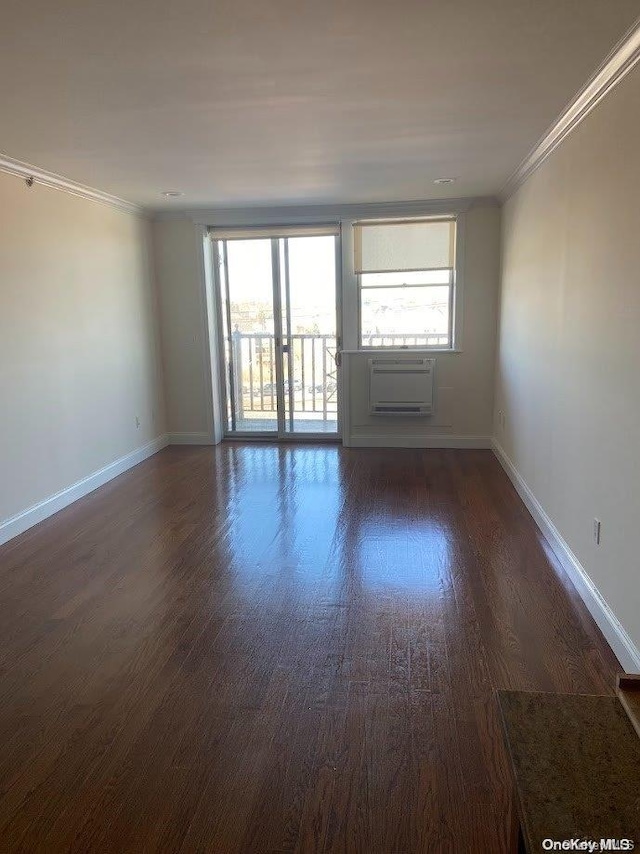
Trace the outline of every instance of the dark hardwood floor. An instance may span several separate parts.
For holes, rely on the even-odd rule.
[[[506,853],[511,793],[494,692],[496,688],[612,693],[617,663],[493,455],[487,451],[344,450],[335,446],[224,445],[217,448],[169,448],[0,549],[0,850],[10,852],[417,852]]]

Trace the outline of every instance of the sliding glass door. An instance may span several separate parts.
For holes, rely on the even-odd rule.
[[[339,380],[336,355],[339,348],[338,324],[337,233],[329,228],[253,237],[251,232],[214,234],[215,255],[222,336],[226,411],[226,434],[230,436],[261,436],[270,438],[339,436]]]

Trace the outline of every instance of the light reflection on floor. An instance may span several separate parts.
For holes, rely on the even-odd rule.
[[[370,593],[432,593],[441,590],[449,568],[451,532],[441,519],[418,517],[414,510],[399,504],[385,506],[369,496],[365,512],[359,512],[365,498],[352,490],[342,469],[338,448],[306,446],[289,447],[260,445],[252,448],[245,445],[232,450],[231,477],[226,485],[229,517],[230,570],[236,574],[243,591],[264,597],[264,588],[256,580],[279,573],[279,590],[310,603],[317,595],[325,601],[340,602],[348,585],[355,585]]]

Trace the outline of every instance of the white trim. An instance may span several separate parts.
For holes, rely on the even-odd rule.
[[[462,351],[464,339],[464,302],[466,247],[466,217],[463,212],[456,216],[455,247],[455,265],[453,269],[453,281],[450,293],[454,303],[450,308],[450,341],[451,349]]]
[[[207,364],[210,382],[211,406],[211,436],[213,444],[217,444],[222,440],[224,433],[224,392],[222,388],[222,376],[220,358],[221,349],[219,339],[218,316],[217,307],[218,295],[216,285],[214,250],[213,242],[203,235],[204,286],[207,322]]]
[[[202,321],[202,332],[201,341],[203,348],[203,359],[205,367],[206,389],[206,412],[208,431],[207,444],[216,444],[221,441],[223,426],[220,419],[219,397],[217,393],[217,375],[216,350],[217,344],[213,335],[211,307],[212,286],[211,279],[213,271],[212,251],[213,247],[204,227],[199,227],[197,237],[197,249],[200,284],[199,294],[200,298],[200,317]],[[214,369],[216,370],[215,379],[216,387],[214,387]]]
[[[493,451],[534,520],[546,538],[559,559],[589,611],[624,669],[628,672],[640,672],[640,652],[573,552],[496,439],[492,443]]]
[[[209,227],[205,230],[213,240],[237,240],[276,239],[303,236],[338,236],[340,229],[339,223],[335,222],[327,225],[300,225],[296,226],[284,225],[276,226],[234,227],[230,228],[220,227]]]
[[[336,365],[336,379],[337,425],[338,441],[342,441],[344,426],[343,418],[344,412],[344,400],[343,371],[342,366],[343,362],[342,355],[338,356],[338,350],[341,354],[344,343],[344,286],[342,273],[343,269],[343,230],[341,224],[335,239],[335,280],[336,290],[335,294],[336,300],[336,355],[335,359]]]
[[[146,216],[143,207],[102,191],[80,184],[55,173],[47,171],[0,153],[0,172],[4,172],[26,180],[32,178],[35,183],[62,191],[72,195],[105,204],[131,214]]]
[[[617,44],[596,72],[579,92],[537,143],[509,178],[499,196],[502,202],[507,200],[619,82],[629,73],[640,59],[640,17]]]
[[[339,399],[341,422],[341,428],[342,434],[341,436],[343,447],[352,447],[351,424],[351,393],[350,370],[349,359],[343,358],[346,351],[342,350],[339,369],[341,382],[341,395]],[[343,325],[343,342],[344,340],[344,307],[343,310],[343,317],[341,318]]]
[[[381,435],[371,435],[352,433],[348,442],[344,442],[345,446],[357,448],[410,448],[433,449],[490,449],[493,444],[490,436],[465,436],[446,434],[395,435],[391,434]]]
[[[62,490],[3,522],[0,526],[0,546],[78,500],[164,448],[168,443],[168,436],[164,434],[118,459]]]
[[[425,216],[462,213],[474,207],[499,206],[499,200],[493,196],[443,199],[347,204],[259,206],[179,209],[174,207],[170,210],[153,210],[152,214],[155,220],[188,219],[199,225],[224,228],[272,226],[292,226],[298,224],[325,225],[330,222],[351,221],[361,219],[394,218],[405,216]]]
[[[173,432],[168,434],[168,444],[173,445],[211,445],[216,443],[211,434],[207,432]]]

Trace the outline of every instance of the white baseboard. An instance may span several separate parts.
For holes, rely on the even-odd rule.
[[[160,436],[141,447],[123,456],[90,475],[3,522],[0,526],[0,546],[52,515],[78,500],[159,451],[169,443],[167,434]]]
[[[169,440],[169,444],[174,445],[210,445],[214,443],[209,433],[203,432],[178,432],[168,434]]]
[[[495,454],[522,500],[564,567],[572,581],[577,591],[626,672],[640,672],[640,652],[569,546],[551,520],[499,443],[494,438],[492,445]]]
[[[385,436],[375,435],[364,435],[352,434],[349,439],[348,447],[395,448],[452,449],[488,449],[492,447],[491,438],[486,436],[461,436],[446,434],[436,435],[389,435]]]

